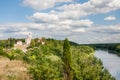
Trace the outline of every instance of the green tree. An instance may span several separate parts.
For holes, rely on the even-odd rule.
[[[13,38],[8,38],[7,42],[8,41],[7,45],[8,43],[9,46],[7,47],[11,47],[10,48],[14,46],[15,42],[15,39]]]
[[[35,47],[35,43],[34,39],[32,39],[30,45],[30,47]]]
[[[3,49],[4,48],[0,46],[0,55],[5,55],[5,53]]]
[[[119,52],[120,52],[120,46],[119,44],[116,48],[116,51]]]
[[[68,39],[66,39],[64,40],[63,49],[63,60],[62,58],[64,65],[63,67],[64,71],[64,80],[73,80],[72,71],[72,66],[71,68],[72,63],[71,56],[70,45]]]

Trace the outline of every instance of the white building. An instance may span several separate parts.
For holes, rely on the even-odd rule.
[[[45,41],[44,41],[40,43],[43,45],[45,45]]]
[[[17,41],[16,45],[23,45],[22,41]]]
[[[45,38],[43,37],[41,38],[39,38],[38,41],[40,43],[43,45],[45,45],[46,41],[45,43]]]

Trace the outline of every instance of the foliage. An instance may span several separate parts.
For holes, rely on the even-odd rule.
[[[29,73],[32,74],[34,80],[62,80],[63,75],[61,74],[62,70],[62,64],[61,66],[62,62],[61,59],[56,55],[49,53],[47,53],[43,54],[41,50],[40,52],[40,49],[36,49],[38,48],[35,49],[31,51],[26,54],[27,58],[28,59],[26,59],[29,64],[31,64],[29,68]],[[42,45],[41,47],[43,47]]]
[[[29,47],[35,47],[35,41],[36,40],[32,39]]]
[[[3,47],[0,47],[0,55],[5,56],[5,51],[4,53]]]
[[[104,44],[85,44],[92,47],[95,49],[99,49],[106,50],[110,53],[117,54],[119,57],[120,55],[120,43],[108,43]]]
[[[116,48],[116,52],[117,50],[120,54],[120,46],[119,44]]]
[[[64,79],[67,80],[73,80],[72,77],[73,77],[72,74],[72,63],[71,56],[70,45],[68,39],[66,39],[64,40],[63,51],[63,55],[62,59],[64,64],[63,69],[64,67]]]
[[[20,60],[23,58],[24,54],[21,50],[11,50],[10,52],[6,53],[8,58],[11,60],[17,59]]]
[[[4,48],[10,48],[14,47],[14,44],[19,40],[23,42],[25,42],[25,40],[23,39],[17,39],[13,38],[9,38],[6,40],[0,40],[0,46]]]
[[[94,51],[92,47],[83,45],[78,45],[74,43],[69,42],[67,39],[63,41],[62,40],[46,39],[46,44],[44,45],[39,44],[37,41],[39,39],[35,38],[37,39],[33,39],[31,45],[28,49],[29,50],[25,53],[19,50],[11,50],[8,52],[3,49],[5,49],[10,47],[11,46],[5,47],[3,44],[7,45],[6,40],[4,40],[0,41],[1,43],[2,41],[2,46],[0,42],[0,49],[0,53],[2,56],[5,52],[7,55],[4,55],[10,58],[11,60],[18,59],[23,60],[28,64],[29,64],[28,72],[32,77],[33,80],[63,80],[65,75],[64,73],[67,72],[67,74],[72,75],[73,79],[68,79],[71,80],[115,80],[103,66],[101,61],[94,57],[95,56],[90,54],[94,53]],[[119,49],[119,47],[117,47],[115,48]]]
[[[87,56],[89,55],[87,54],[82,53],[85,51],[86,53],[85,48],[83,52],[80,51],[82,50],[76,49],[79,47],[75,48],[77,47],[73,47],[72,50],[72,56],[74,65],[73,63],[74,68],[73,66],[74,74],[73,72],[74,75],[73,80],[114,80],[114,79],[109,73],[105,73],[104,69],[102,65],[102,62],[96,58],[92,55]],[[106,74],[108,75],[103,75]],[[80,48],[82,48],[81,46]],[[104,79],[105,78],[107,79]]]
[[[89,54],[94,53],[94,49],[92,47],[86,46],[81,46],[79,47],[78,47],[81,53],[85,53]]]
[[[37,60],[34,64],[30,66],[29,71],[29,73],[33,74],[33,78],[36,80],[62,80],[61,68],[61,64],[60,66],[61,62],[60,61],[56,61],[50,60],[51,59],[44,57],[46,56],[41,56],[39,60],[38,58]]]

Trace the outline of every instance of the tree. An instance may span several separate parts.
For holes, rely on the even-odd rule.
[[[119,44],[116,48],[116,51],[120,52],[120,46]]]
[[[3,49],[4,48],[0,46],[0,55],[4,55],[5,53]]]
[[[72,73],[72,69],[71,64],[72,66],[71,56],[70,45],[68,39],[66,39],[64,40],[63,51],[63,60],[62,58],[64,65],[63,64],[64,76],[64,80],[73,80],[73,79],[72,76],[73,78]]]
[[[32,39],[30,45],[30,47],[35,47],[35,41],[36,40]]]
[[[8,38],[7,42],[8,40],[8,44],[10,48],[14,46],[15,42],[15,39],[13,38]]]

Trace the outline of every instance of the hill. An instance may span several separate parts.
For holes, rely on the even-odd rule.
[[[30,65],[27,67],[27,71],[29,75],[32,80],[63,80],[65,75],[64,69],[68,69],[69,68],[64,68],[65,62],[66,61],[62,58],[66,56],[62,53],[64,52],[63,48],[63,44],[66,43],[62,40],[49,39],[45,39],[45,44],[43,45],[36,40],[38,39],[32,39],[30,46],[27,49],[29,50],[26,52],[24,52],[20,50],[15,50],[11,48],[13,47],[6,49],[8,48],[1,48],[0,50],[0,54],[5,57],[9,58],[11,61],[18,60],[25,62],[26,65]],[[71,80],[115,80],[103,66],[101,61],[94,57],[94,50],[92,47],[88,46],[81,46],[76,43],[72,42],[69,42],[68,44],[70,43],[70,49],[71,50],[67,51],[71,53],[71,65],[70,63],[71,68],[72,74],[71,73],[73,79]],[[23,80],[25,80],[24,78]],[[67,57],[67,54],[66,55]],[[11,64],[12,66],[12,63]]]

